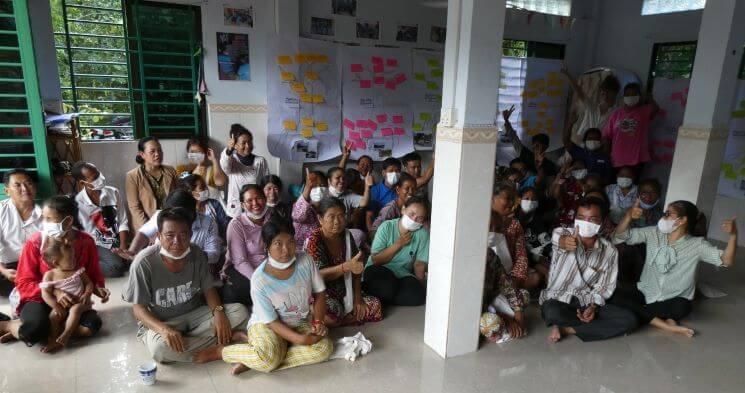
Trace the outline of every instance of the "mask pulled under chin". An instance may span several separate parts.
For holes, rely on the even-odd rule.
[[[292,266],[295,262],[296,261],[296,257],[292,256],[294,257],[289,261],[285,263],[278,261],[270,256],[268,256],[267,261],[268,264],[274,268],[281,270],[285,270]]]
[[[328,192],[330,196],[334,197],[338,197],[342,195],[343,191],[333,186],[329,186],[328,188]]]
[[[258,220],[263,218],[266,214],[268,210],[268,206],[265,205],[264,209],[259,213],[254,213],[250,211],[246,211],[246,215],[251,219],[254,220]]]
[[[191,250],[191,247],[189,247],[180,255],[174,255],[169,252],[163,247],[161,246],[160,250],[160,254],[170,259],[177,260],[179,260],[183,259],[190,254]]]

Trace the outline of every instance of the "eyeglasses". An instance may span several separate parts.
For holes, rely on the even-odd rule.
[[[668,210],[663,213],[663,216],[666,218],[668,218],[672,216],[676,216],[677,218],[677,214]]]

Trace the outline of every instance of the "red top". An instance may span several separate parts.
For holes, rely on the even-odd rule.
[[[41,253],[41,232],[36,232],[25,243],[19,259],[15,284],[20,296],[20,302],[17,310],[20,314],[21,308],[28,302],[44,302],[41,296],[41,290],[39,286],[44,274],[50,269],[47,263],[43,260]],[[105,287],[105,280],[100,268],[97,250],[95,243],[91,236],[78,230],[73,247],[78,269],[83,267],[96,287]]]

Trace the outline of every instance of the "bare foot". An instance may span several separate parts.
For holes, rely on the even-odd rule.
[[[248,337],[246,332],[241,330],[237,330],[239,331],[234,331],[232,334],[231,341],[237,343],[244,343],[248,342]]]
[[[222,357],[221,353],[222,353],[223,346],[218,345],[196,352],[193,357],[193,363],[205,363],[213,361],[220,360]]]
[[[548,341],[551,343],[555,343],[561,340],[562,336],[560,328],[556,326],[551,326],[551,331],[548,337]]]
[[[676,325],[678,326],[671,326],[671,330],[670,331],[677,334],[680,334],[689,338],[691,338],[695,335],[695,331],[693,329],[680,325]]]
[[[669,319],[665,320],[665,322],[666,323],[671,326],[677,326],[677,322],[673,319]]]
[[[63,348],[63,346],[58,343],[58,342],[50,340],[47,344],[47,345],[43,346],[40,350],[42,353],[46,353],[51,354]]]
[[[15,336],[13,336],[11,332],[6,332],[0,335],[0,343],[8,343],[16,340]]]
[[[249,368],[243,364],[241,363],[237,363],[232,367],[230,371],[231,375],[238,375],[244,372],[249,370]]]
[[[71,332],[64,331],[56,340],[56,344],[57,343],[62,346],[66,346],[71,336]]]

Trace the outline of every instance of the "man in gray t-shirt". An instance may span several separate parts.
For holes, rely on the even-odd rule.
[[[142,250],[135,258],[130,268],[130,274],[122,293],[123,300],[133,304],[134,315],[141,324],[137,335],[147,346],[154,359],[160,362],[184,362],[199,361],[199,352],[217,344],[225,345],[231,341],[233,333],[245,330],[248,312],[242,304],[227,304],[223,306],[216,288],[221,284],[210,275],[206,254],[198,246],[190,244],[191,230],[190,215],[179,208],[163,210],[158,219],[159,237],[160,243]]]

